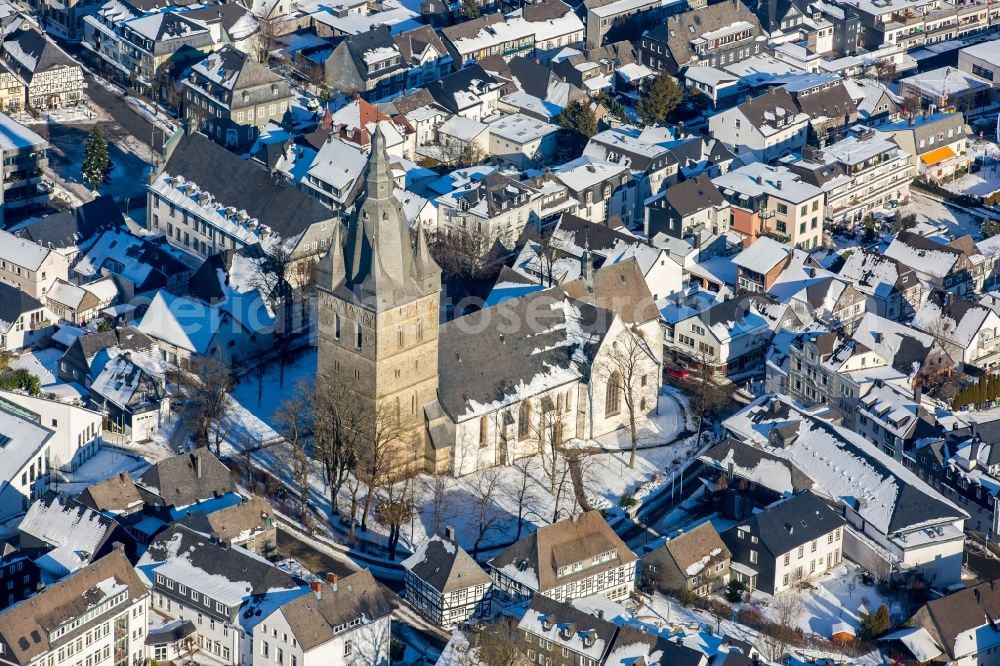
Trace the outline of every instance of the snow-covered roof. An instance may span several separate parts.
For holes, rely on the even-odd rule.
[[[47,144],[46,140],[31,130],[17,122],[5,114],[0,113],[0,149],[7,151],[17,151],[28,148],[36,147],[40,148]]]
[[[966,519],[968,515],[902,465],[873,446],[857,433],[825,420],[823,410],[807,411],[797,406],[786,396],[766,395],[723,422],[723,427],[742,441],[752,444],[774,456],[788,461],[814,482],[813,491],[844,503],[884,535],[891,536]],[[784,440],[772,440],[772,434],[779,435],[779,428]]]
[[[887,634],[878,639],[880,642],[898,640],[904,644],[907,648],[920,663],[928,663],[944,654],[944,650],[924,627],[907,627]]]
[[[108,535],[115,527],[114,521],[101,513],[90,509],[76,502],[66,502],[57,495],[33,503],[18,526],[19,531],[54,548],[37,563],[54,577],[61,577],[79,569],[95,557]]]
[[[199,301],[175,295],[163,290],[157,291],[137,329],[153,338],[193,353],[204,355],[209,351],[209,345],[215,337],[220,322],[216,312]]]
[[[990,81],[950,66],[940,68],[920,73],[900,80],[900,86],[912,86],[918,89],[923,93],[939,98],[944,98],[971,90],[986,89],[991,87]]]
[[[751,245],[732,258],[733,263],[738,266],[762,275],[766,274],[787,258],[791,251],[788,247],[769,237],[758,237]]]
[[[823,195],[823,190],[802,180],[802,177],[783,166],[772,166],[758,162],[754,163],[732,170],[713,179],[713,183],[728,197],[743,195],[750,197],[766,195],[797,204]]]
[[[23,238],[14,235],[4,230],[0,230],[0,259],[21,268],[32,272],[37,271],[48,256],[51,250]]]
[[[560,166],[553,170],[553,175],[561,182],[572,190],[579,192],[600,184],[609,179],[617,177],[628,172],[628,168],[623,165],[603,160],[597,159],[585,155]]]
[[[519,144],[523,144],[543,138],[558,131],[558,126],[518,113],[503,116],[490,124],[490,131],[491,135]]]
[[[468,142],[475,139],[488,130],[487,125],[474,119],[458,115],[453,115],[438,127],[438,132],[443,135],[453,137],[461,141]]]

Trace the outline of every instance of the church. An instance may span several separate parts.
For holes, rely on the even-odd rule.
[[[318,372],[340,390],[351,391],[358,404],[373,415],[373,432],[389,419],[397,444],[396,468],[462,475],[490,466],[501,465],[569,440],[595,438],[629,425],[629,411],[646,414],[656,408],[662,370],[663,330],[658,311],[635,259],[594,270],[589,255],[583,257],[582,278],[552,289],[540,289],[440,325],[441,271],[429,253],[423,228],[418,227],[413,241],[400,203],[393,193],[394,185],[384,137],[378,128],[373,134],[364,194],[348,220],[345,234],[336,224],[328,252],[316,266],[318,314]]]

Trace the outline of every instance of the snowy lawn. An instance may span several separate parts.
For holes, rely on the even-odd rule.
[[[944,187],[951,192],[976,196],[986,196],[1000,190],[1000,164],[982,167],[978,172],[969,174],[945,184]]]
[[[412,498],[417,511],[413,521],[402,526],[402,544],[422,543],[434,530],[435,513],[442,528],[447,524],[455,527],[459,541],[470,550],[478,537],[481,514],[488,527],[480,548],[499,547],[512,541],[517,533],[519,508],[523,522],[522,535],[532,528],[567,517],[576,506],[569,474],[559,476],[555,491],[546,460],[540,456],[515,465],[483,471],[460,478],[444,478],[438,492],[434,492],[434,478],[421,474],[412,483]],[[626,490],[639,499],[667,479],[666,470],[694,456],[693,438],[664,446],[690,425],[684,398],[666,388],[660,398],[659,413],[640,423],[639,450],[635,468],[628,467],[630,440],[625,429],[591,441],[573,443],[588,452],[581,464],[583,484],[588,500],[594,508],[616,508]],[[230,410],[223,427],[226,442],[224,453],[239,455],[248,445],[252,448],[279,437],[274,418],[283,399],[296,395],[295,387],[300,383],[310,385],[316,375],[316,350],[309,350],[285,368],[284,389],[279,387],[278,368],[273,364],[268,367],[262,381],[252,372],[233,390]],[[283,443],[253,453],[255,462],[291,486],[291,449]],[[329,492],[318,464],[312,465],[310,503],[323,514],[331,518]],[[382,542],[388,529],[373,520],[365,539]],[[485,509],[479,511],[476,500],[491,481],[493,486]],[[346,486],[338,497],[341,510],[350,505]]]
[[[15,358],[11,362],[12,367],[26,370],[39,377],[41,384],[43,388],[60,382],[57,377],[58,362],[64,351],[53,347],[44,349],[28,351]]]
[[[60,472],[65,481],[58,482],[57,486],[60,491],[73,492],[78,492],[90,485],[124,472],[129,472],[134,478],[144,472],[150,465],[149,461],[143,456],[124,452],[116,448],[106,447],[99,450],[97,454],[74,471],[70,473]]]
[[[978,216],[968,213],[959,212],[948,206],[915,190],[911,190],[910,201],[900,208],[901,215],[915,214],[918,224],[924,223],[934,227],[943,227],[954,237],[970,234],[975,238],[981,235]]]
[[[852,562],[844,561],[825,576],[810,583],[814,589],[805,589],[798,593],[802,601],[804,609],[799,618],[798,626],[806,633],[813,633],[825,638],[830,638],[833,626],[841,622],[847,623],[856,629],[861,625],[861,615],[877,610],[883,602],[887,605],[894,620],[899,620],[899,608],[894,608],[891,601],[881,596],[874,586],[868,587],[862,584],[858,575],[859,567]]]

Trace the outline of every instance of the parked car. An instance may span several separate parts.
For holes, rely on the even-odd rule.
[[[690,373],[688,369],[684,367],[679,367],[677,368],[669,368],[666,373],[668,377],[685,380],[690,378]]]

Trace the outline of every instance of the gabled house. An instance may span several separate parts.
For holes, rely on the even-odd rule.
[[[1000,364],[1000,318],[995,311],[972,300],[955,296],[948,292],[932,291],[915,314],[912,325],[915,329],[934,337],[956,364],[964,364],[990,370]]]
[[[579,597],[600,594],[614,601],[627,598],[635,586],[637,558],[607,524],[598,512],[590,511],[540,528],[516,542],[487,563],[494,585],[494,601],[503,607],[541,596],[558,601],[568,601]]]
[[[556,601],[542,596],[534,596],[517,625],[517,632],[523,643],[527,658],[531,663],[578,664],[602,664],[610,652],[617,628],[614,623],[578,609],[567,602]]]
[[[702,173],[697,176],[666,188],[663,192],[645,201],[644,234],[651,237],[659,233],[682,239],[693,235],[725,233],[729,227],[731,205],[725,198],[706,173]]]
[[[57,279],[68,280],[68,261],[66,257],[52,249],[0,229],[0,280],[8,285],[13,285],[27,295],[35,299],[42,299]]]
[[[393,39],[400,55],[402,64],[406,67],[406,88],[420,88],[452,72],[453,68],[453,59],[439,34],[430,26],[425,25],[394,35]]]
[[[583,153],[597,159],[629,165],[637,185],[636,204],[639,208],[651,197],[663,193],[666,188],[678,184],[678,160],[666,144],[671,143],[653,131],[644,131],[634,127],[625,127],[608,129],[591,137]]]
[[[751,245],[733,257],[732,262],[737,268],[737,285],[740,290],[751,292],[769,292],[791,261],[793,253],[788,247],[769,237],[762,237],[753,241]]]
[[[179,522],[181,525],[231,547],[241,547],[249,551],[265,557],[276,553],[276,523],[273,509],[267,501],[256,496],[238,504],[207,513],[193,512]]]
[[[809,114],[802,112],[788,91],[777,86],[764,94],[709,118],[709,132],[712,137],[721,141],[740,156],[746,156],[745,161],[772,162],[790,153],[800,151],[806,143],[810,121]]]
[[[41,302],[15,287],[0,281],[0,351],[14,351],[46,344],[53,334],[55,319]]]
[[[970,295],[975,286],[973,275],[974,267],[969,257],[959,249],[949,244],[943,244],[910,231],[900,231],[884,252],[884,256],[897,260],[901,265],[914,271],[919,279],[930,289],[942,289],[960,296]]]
[[[593,222],[602,222],[616,215],[624,220],[626,224],[635,219],[637,188],[630,169],[625,165],[584,155],[553,169],[552,176],[569,189],[572,197],[579,202],[578,215]]]
[[[722,533],[722,538],[732,554],[735,579],[745,583],[749,589],[758,589],[771,594],[777,594],[802,582],[821,576],[839,564],[843,557],[845,520],[816,495],[808,490],[774,504]]]
[[[865,248],[859,248],[849,256],[839,271],[841,277],[852,282],[858,290],[865,294],[867,299],[866,310],[892,321],[904,321],[912,317],[921,301],[923,289],[915,271],[895,259]]]
[[[81,326],[97,318],[102,310],[114,304],[118,297],[118,289],[111,278],[105,278],[89,283],[77,285],[56,278],[45,297],[46,305],[56,317],[73,325]]]
[[[435,535],[418,547],[411,556],[401,563],[405,571],[404,577],[406,598],[423,615],[435,625],[447,628],[488,617],[490,613],[492,580],[454,539],[454,532],[449,528],[444,537]]]
[[[110,359],[124,352],[136,355],[159,355],[159,350],[152,339],[133,328],[123,327],[112,330],[86,334],[77,338],[63,354],[57,367],[58,377],[65,382],[75,382],[89,388],[95,376],[101,372]]]
[[[676,594],[686,590],[700,598],[725,587],[729,581],[731,553],[710,522],[706,521],[692,529],[668,538],[665,542],[642,558],[642,572],[643,582],[663,591]]]
[[[134,444],[151,440],[163,425],[167,418],[169,410],[169,398],[165,385],[166,364],[159,354],[138,354],[134,358],[130,352],[122,352],[109,360],[88,386],[90,403],[105,414],[112,432],[120,433],[130,443]]]
[[[292,97],[288,82],[281,76],[231,45],[225,45],[190,68],[188,76],[183,80],[184,112],[190,123],[196,123],[207,136],[232,149],[246,148],[252,145],[264,127],[271,123],[281,124],[290,109]]]
[[[497,242],[505,248],[513,248],[527,225],[532,223],[539,193],[536,189],[495,171],[466,187],[436,198],[438,215],[436,231],[441,237],[467,235],[476,245],[477,254],[484,255],[490,252]]]
[[[84,249],[88,248],[103,231],[124,227],[124,216],[112,196],[103,195],[72,209],[48,215],[24,225],[20,225],[11,233],[46,248],[50,247],[64,256],[72,263]]]
[[[205,504],[204,511],[238,503],[239,499],[229,469],[204,447],[161,460],[144,472],[135,482],[140,494],[150,513],[157,515],[164,519],[185,516],[188,511],[200,511],[199,505]]]
[[[30,107],[41,110],[75,105],[81,101],[84,84],[81,66],[56,44],[28,23],[24,23],[17,29],[4,35],[0,53],[0,62],[13,73],[24,86],[26,98],[22,102]]]
[[[369,570],[363,570],[343,578],[331,574],[323,581],[311,581],[309,591],[259,617],[259,631],[254,631],[252,657],[254,665],[275,666],[291,663],[306,666],[317,664],[333,666],[352,666],[356,664],[384,665],[390,663],[390,634],[393,606]]]
[[[1000,635],[994,627],[992,619],[1000,609],[1000,585],[994,580],[979,583],[929,601],[914,614],[907,623],[908,628],[891,633],[883,638],[904,646],[915,661],[945,663],[952,666],[983,658],[996,652],[1000,645]]]
[[[604,662],[604,666],[633,666],[639,664],[669,664],[677,666],[707,666],[709,662],[708,657],[702,652],[646,628],[624,625],[619,628],[612,645]]]
[[[76,501],[82,505],[104,514],[122,518],[133,515],[142,510],[144,503],[139,491],[128,472],[122,472],[87,487],[76,497]]]
[[[327,86],[346,95],[360,95],[367,100],[373,102],[401,94],[406,89],[408,64],[404,60],[388,26],[374,26],[368,31],[343,37],[322,63],[323,77]]]

